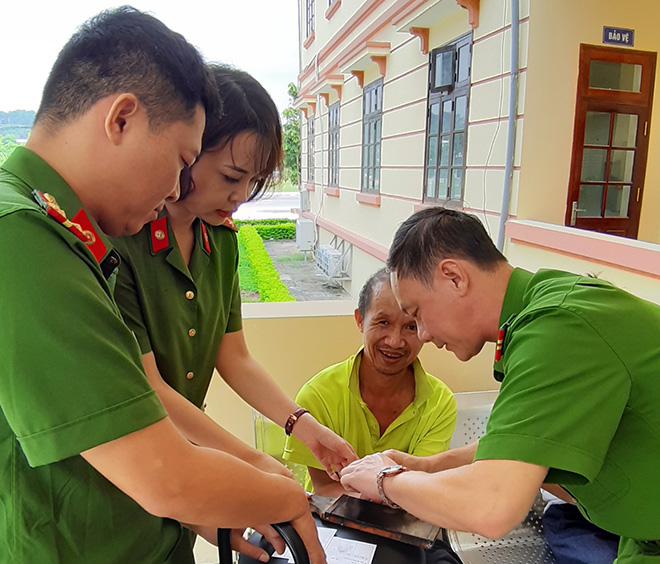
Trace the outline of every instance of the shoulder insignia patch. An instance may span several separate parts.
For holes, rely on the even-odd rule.
[[[89,219],[85,211],[81,209],[77,212],[72,221],[67,218],[65,213],[57,203],[54,197],[47,193],[34,189],[32,191],[33,197],[38,204],[45,210],[47,214],[61,224],[72,233],[88,247],[97,261],[100,262],[107,250],[106,245],[96,232]]]
[[[210,255],[211,252],[209,239],[207,230],[206,226],[202,220],[200,220],[201,231],[204,249],[207,255]]]
[[[150,222],[150,241],[153,253],[157,253],[169,247],[167,224],[167,217],[165,216]]]

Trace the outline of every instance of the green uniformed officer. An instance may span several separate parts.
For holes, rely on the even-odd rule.
[[[281,127],[276,107],[266,90],[249,74],[227,66],[213,65],[212,70],[226,111],[221,118],[208,122],[204,136],[202,154],[190,171],[189,180],[181,185],[190,189],[176,202],[168,202],[161,215],[133,237],[115,240],[122,259],[115,297],[129,327],[134,331],[140,346],[147,375],[172,419],[185,437],[196,444],[229,452],[262,469],[291,476],[287,469],[272,458],[240,442],[216,424],[201,411],[214,369],[249,404],[282,426],[286,426],[314,452],[332,474],[357,458],[352,447],[308,413],[297,416],[299,406],[287,396],[248,351],[243,334],[240,307],[237,237],[231,215],[244,201],[257,197],[270,185],[274,171],[280,166],[282,147]]]
[[[660,462],[660,340],[660,308],[623,291],[606,282],[557,271],[541,271],[535,274],[510,267],[474,216],[437,207],[419,212],[404,222],[396,234],[388,260],[396,296],[402,308],[416,318],[420,337],[450,351],[464,362],[479,352],[486,341],[497,342],[495,376],[502,384],[483,439],[461,450],[423,460],[393,452],[390,457],[366,459],[346,469],[341,482],[374,498],[378,474],[383,493],[409,511],[444,527],[498,537],[510,531],[524,518],[543,481],[560,485],[576,502],[583,515],[598,526],[621,536],[618,564],[660,562],[660,489],[657,483],[657,469]],[[382,468],[396,461],[408,467],[432,472],[403,472],[383,479]]]
[[[127,7],[103,13],[81,27],[62,50],[50,74],[30,140],[10,156],[0,170],[0,340],[3,344],[0,370],[0,563],[193,563],[192,549],[184,543],[181,522],[204,527],[235,526],[295,519],[317,561],[323,561],[302,489],[289,479],[260,471],[233,457],[193,446],[179,435],[145,377],[137,344],[111,296],[118,256],[106,235],[132,234],[157,215],[167,197],[177,198],[179,175],[185,163],[192,163],[200,151],[205,114],[217,111],[217,92],[200,56],[192,46],[153,17]]]

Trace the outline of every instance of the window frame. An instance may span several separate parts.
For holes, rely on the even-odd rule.
[[[340,103],[338,100],[328,108],[328,185],[334,187],[338,187],[339,183],[339,151],[340,145],[339,141],[340,133]]]
[[[362,153],[361,174],[361,191],[365,193],[380,194],[381,149],[382,133],[382,120],[384,81],[382,77],[363,88],[363,103],[362,122],[363,126],[361,146]],[[372,130],[375,136],[371,140]]]
[[[315,27],[315,5],[314,7],[315,0],[305,0],[306,12],[305,25],[306,33],[305,37],[308,38],[314,33]]]
[[[315,181],[315,131],[314,116],[312,113],[307,120],[307,179],[308,183],[313,184]]]
[[[429,68],[424,166],[423,181],[423,202],[444,205],[449,203],[462,205],[464,198],[469,103],[471,66],[472,62],[472,33],[470,32],[445,45],[432,50],[429,55]],[[453,74],[453,82],[437,84],[435,80],[439,54],[452,53],[451,70]],[[457,127],[456,116],[457,100],[465,99],[462,127]],[[467,70],[464,77],[459,76],[462,68],[460,56],[461,52],[468,55]],[[445,140],[447,161],[443,161],[443,140]],[[445,190],[441,192],[440,179],[445,178]],[[460,155],[461,162],[457,164],[453,159]],[[456,176],[460,177],[460,186],[456,187]],[[429,194],[429,182],[433,182],[432,192]],[[448,104],[450,108],[448,114],[443,111]],[[445,119],[450,122],[450,127],[445,128]],[[437,115],[432,111],[435,105],[438,110]],[[437,132],[432,128],[437,124]],[[455,145],[459,139],[460,146]]]

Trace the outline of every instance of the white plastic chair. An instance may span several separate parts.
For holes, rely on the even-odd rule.
[[[554,556],[546,544],[543,532],[541,519],[545,503],[539,494],[524,522],[503,538],[493,540],[474,533],[446,531],[449,544],[461,558],[464,564],[552,564],[556,562]],[[497,396],[498,391],[468,392],[455,394],[457,405],[457,421],[455,430],[450,443],[450,448],[460,447],[475,441],[485,433],[488,419],[494,402]]]

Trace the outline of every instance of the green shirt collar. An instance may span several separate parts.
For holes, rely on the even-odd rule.
[[[31,190],[36,189],[44,193],[48,193],[55,198],[59,207],[66,213],[66,217],[70,220],[84,207],[78,196],[57,171],[39,156],[28,148],[22,146],[16,148],[3,164],[2,168],[13,174],[28,186],[24,193],[28,198],[33,199]],[[107,236],[103,232],[93,218],[87,214],[92,226],[105,245],[106,251],[99,262],[101,263],[107,258],[113,247]]]
[[[525,307],[524,300],[524,294],[534,274],[519,268],[515,268],[511,274],[507,287],[500,316],[499,325],[500,330],[504,329],[505,332],[511,322]],[[494,360],[494,378],[498,381],[502,381],[504,376],[503,369],[503,360]],[[503,354],[505,343],[501,343],[502,351]]]
[[[415,396],[411,405],[417,408],[425,403],[431,396],[433,392],[419,358],[416,358],[413,362],[413,366],[415,382]],[[348,375],[348,387],[352,394],[362,403],[364,403],[361,397],[359,385],[359,371],[361,364],[364,351],[362,346],[357,353],[350,359]]]
[[[515,268],[510,277],[504,299],[499,322],[501,326],[510,319],[511,315],[516,315],[521,312],[525,305],[523,298],[526,289],[532,278],[533,274],[525,270],[519,268]]]

